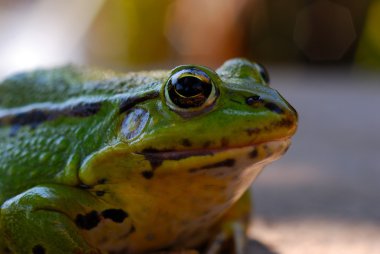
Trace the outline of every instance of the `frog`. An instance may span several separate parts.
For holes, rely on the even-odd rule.
[[[296,110],[273,88],[269,86],[269,76],[263,65],[241,58],[228,60],[215,70],[199,65],[181,65],[171,70],[122,72],[70,65],[48,69],[21,72],[2,80],[0,88],[0,253],[60,254],[67,253],[243,253],[252,205],[250,186],[265,166],[278,159],[286,152],[297,129],[298,116]]]

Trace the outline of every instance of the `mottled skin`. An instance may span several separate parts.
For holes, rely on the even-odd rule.
[[[70,67],[19,74],[0,83],[0,253],[145,253],[174,250],[189,250],[202,249],[208,253],[218,253],[222,247],[219,242],[227,242],[243,232],[247,224],[250,204],[248,195],[243,195],[264,165],[278,158],[285,152],[296,129],[297,117],[295,110],[274,90],[267,85],[260,66],[241,59],[234,59],[227,62],[215,72],[201,66],[181,66],[171,71],[145,72],[124,74]],[[175,105],[168,94],[168,84],[174,80],[173,75],[184,70],[198,70],[211,80],[213,90],[202,105],[186,109]],[[242,246],[238,238],[234,247],[238,253]]]

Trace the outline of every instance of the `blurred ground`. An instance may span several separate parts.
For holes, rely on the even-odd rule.
[[[326,72],[306,70],[302,71],[270,69],[274,87],[280,91],[298,111],[300,118],[299,129],[293,141],[293,145],[284,158],[266,168],[254,184],[255,208],[255,221],[250,230],[250,236],[259,242],[250,242],[249,253],[261,254],[278,253],[302,254],[309,253],[329,253],[362,254],[380,253],[380,95],[380,75],[365,73],[348,74],[347,70]]]

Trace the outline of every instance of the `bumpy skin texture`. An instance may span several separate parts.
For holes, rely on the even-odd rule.
[[[242,197],[263,166],[278,158],[286,151],[297,124],[297,113],[278,93],[267,85],[259,65],[240,59],[234,59],[227,62],[215,72],[200,66],[180,66],[171,71],[145,72],[124,74],[95,70],[89,70],[70,66],[52,70],[44,70],[16,75],[0,83],[0,253],[146,253],[164,250],[207,249],[210,254],[221,250],[217,243],[232,238],[237,228],[244,229],[248,222],[249,206],[247,195]],[[201,106],[185,109],[177,106],[168,91],[170,82],[177,73],[189,70],[204,74],[213,90]]]

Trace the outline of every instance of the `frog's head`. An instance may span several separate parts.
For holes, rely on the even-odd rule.
[[[210,165],[223,165],[227,167],[236,163],[235,156],[244,156],[241,152],[250,157],[252,164],[271,158],[276,158],[286,150],[290,138],[295,132],[297,124],[297,114],[294,108],[275,90],[269,87],[269,75],[261,65],[241,59],[234,59],[228,61],[215,72],[205,67],[192,65],[180,66],[172,70],[165,83],[161,87],[159,101],[149,101],[137,108],[132,114],[142,116],[136,118],[145,125],[141,136],[129,140],[129,144],[133,146],[136,153],[143,155],[153,163],[162,164],[175,161],[176,171],[185,169],[190,170],[212,167]],[[237,151],[236,155],[227,156],[230,151]],[[215,160],[221,154],[227,154]],[[201,158],[205,159],[204,163]]]
[[[269,79],[267,72],[261,65],[241,59],[229,60],[215,72],[205,67],[192,65],[180,66],[172,70],[162,83],[158,83],[154,94],[146,95],[145,99],[124,113],[117,140],[103,155],[110,152],[113,156],[105,156],[108,164],[113,163],[119,164],[106,167],[115,169],[107,173],[103,172],[105,178],[115,176],[114,181],[122,182],[130,178],[131,171],[141,181],[150,181],[150,187],[155,180],[162,186],[164,179],[191,181],[206,186],[214,185],[237,190],[240,194],[251,182],[264,165],[280,157],[290,145],[290,137],[295,133],[297,124],[297,114],[293,107],[275,90],[268,85]]]

